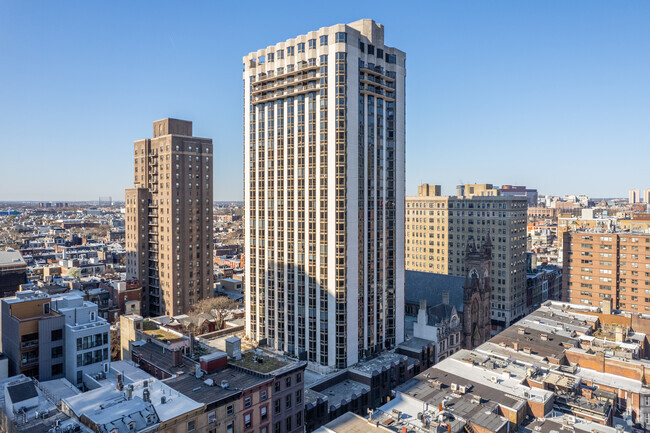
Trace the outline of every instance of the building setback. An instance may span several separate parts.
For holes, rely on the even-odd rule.
[[[213,163],[211,139],[192,137],[192,122],[168,118],[154,122],[153,138],[136,141],[134,145],[134,188],[126,189],[126,227],[127,279],[138,279],[143,289],[142,315],[176,315],[186,313],[192,304],[212,295],[213,281],[212,236],[213,227],[212,212],[213,184],[212,177]]]
[[[341,368],[400,343],[403,335],[405,128],[405,52],[384,45],[384,27],[371,20],[365,19],[346,25],[342,24],[320,29],[244,56],[245,258],[246,333],[255,341],[266,341],[270,346],[319,364]]]
[[[442,196],[438,186],[424,184],[419,187],[417,196],[406,197],[406,270],[437,273],[465,277],[466,271],[464,259],[468,246],[481,245],[489,236],[493,245],[490,274],[492,291],[491,300],[493,329],[503,329],[527,313],[526,307],[526,241],[527,201],[525,197],[497,195],[498,191],[482,185],[465,185],[459,191],[474,195],[470,197]]]

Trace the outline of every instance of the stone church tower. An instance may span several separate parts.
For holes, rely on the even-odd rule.
[[[465,261],[466,276],[463,288],[463,337],[462,345],[464,349],[473,349],[491,338],[491,297],[490,274],[492,245],[489,235],[482,247],[477,247],[473,244],[467,246]]]

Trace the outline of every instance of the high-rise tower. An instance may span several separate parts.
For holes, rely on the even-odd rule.
[[[365,19],[349,24],[323,28],[244,56],[244,147],[245,161],[246,333],[254,340],[267,342],[270,346],[324,365],[341,368],[403,341],[404,274],[405,120],[405,52],[384,45],[384,27],[371,20]]]
[[[138,279],[143,288],[143,315],[177,315],[187,312],[192,304],[213,295],[212,216],[213,187],[212,174],[213,166],[212,139],[192,137],[192,122],[168,118],[154,122],[153,138],[134,142],[134,188],[126,189],[126,220],[127,278]]]

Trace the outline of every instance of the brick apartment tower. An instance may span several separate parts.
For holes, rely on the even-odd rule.
[[[165,315],[171,316],[186,313],[192,304],[213,295],[213,261],[212,254],[213,212],[213,151],[212,139],[192,137],[192,122],[169,118],[154,122],[153,138],[134,141],[134,188],[126,189],[126,222],[127,278],[137,278],[143,287],[142,315],[146,316]]]
[[[265,341],[272,347],[326,366],[342,368],[404,341],[404,234],[405,154],[405,52],[384,44],[384,27],[371,20],[365,19],[347,25],[341,24],[320,29],[251,53],[244,57],[245,258],[246,334],[256,341]]]

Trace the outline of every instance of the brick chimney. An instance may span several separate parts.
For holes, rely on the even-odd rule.
[[[180,349],[177,349],[172,351],[172,364],[174,367],[179,366],[182,364],[182,353]]]

